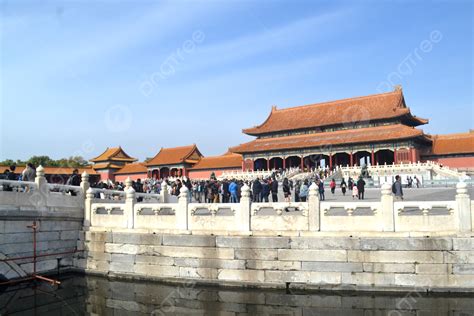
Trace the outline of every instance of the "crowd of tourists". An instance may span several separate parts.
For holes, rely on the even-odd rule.
[[[324,179],[331,176],[326,170],[315,170],[303,180],[291,181],[286,176],[280,184],[275,173],[266,179],[258,178],[253,181],[230,179],[217,180],[215,177],[208,180],[193,181],[187,177],[173,180],[167,179],[162,180],[149,178],[143,180],[139,179],[132,181],[132,186],[137,193],[160,194],[163,186],[163,182],[166,182],[169,195],[179,196],[181,188],[185,186],[188,190],[188,201],[200,203],[240,203],[242,187],[246,184],[250,189],[250,197],[253,202],[279,202],[278,192],[281,186],[285,202],[307,202],[310,186],[315,182],[320,200],[325,201],[325,194]],[[361,176],[357,181],[349,177],[347,183],[344,177],[338,185],[333,177],[329,183],[330,193],[334,195],[338,186],[344,196],[350,192],[353,199],[364,200],[366,183]],[[16,166],[12,165],[2,175],[2,179],[17,181],[34,181],[36,174],[36,167],[29,162],[20,174],[15,173]],[[110,181],[106,182],[91,183],[91,187],[102,189],[122,191],[127,187],[123,182],[115,182]],[[403,199],[403,188],[401,177],[397,175],[392,186],[392,192],[397,199]],[[81,180],[78,169],[74,169],[66,184],[79,187]],[[406,187],[420,187],[420,181],[415,175],[414,178],[408,177]],[[4,184],[3,191],[12,191],[10,186]],[[96,192],[97,198],[105,198],[102,192]]]
[[[1,178],[5,180],[20,181],[34,181],[36,176],[36,168],[33,164],[29,163],[27,163],[25,168],[20,174],[16,173],[16,167],[15,165],[11,165],[10,167],[6,169],[1,177]]]

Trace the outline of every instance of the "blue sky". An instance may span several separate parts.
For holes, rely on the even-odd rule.
[[[391,84],[402,84],[407,103],[415,115],[431,119],[422,129],[429,133],[462,132],[474,128],[473,95],[473,1],[153,1],[14,1],[0,0],[0,110],[1,134],[0,159],[26,159],[33,155],[45,154],[54,158],[81,155],[88,159],[100,154],[106,147],[121,145],[130,155],[142,159],[155,155],[161,147],[179,146],[196,143],[204,155],[222,154],[229,147],[253,139],[241,133],[241,129],[260,124],[267,117],[273,104],[281,108],[388,91]]]

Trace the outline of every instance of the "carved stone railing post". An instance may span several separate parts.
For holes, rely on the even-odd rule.
[[[48,192],[47,186],[47,182],[45,176],[45,174],[43,166],[40,165],[36,170],[36,174],[35,181],[37,188],[37,189],[40,193],[45,194]]]
[[[178,199],[178,206],[175,212],[176,220],[176,229],[181,230],[187,230],[188,228],[188,189],[187,187],[183,185],[180,190],[180,193]]]
[[[161,197],[161,203],[168,203],[169,201],[169,197],[168,186],[166,182],[166,181],[163,180],[161,184],[161,189],[160,193]]]
[[[130,177],[127,177],[126,181],[125,179],[125,190],[126,190],[132,187],[133,182],[131,178]]]
[[[44,209],[47,205],[49,194],[49,188],[45,176],[44,168],[40,165],[36,170],[36,175],[35,179],[36,189],[30,197],[29,200],[36,208],[40,209]],[[27,192],[30,192],[30,187],[26,187]]]
[[[463,181],[459,181],[456,186],[456,196],[455,198],[457,206],[458,218],[457,217],[458,224],[458,228],[460,232],[471,232],[473,229],[472,225],[471,210],[471,203],[467,188],[467,184]]]
[[[391,232],[395,231],[395,221],[394,198],[392,194],[392,186],[388,183],[384,183],[381,188],[381,210],[378,210],[379,214],[381,214],[382,222],[382,230],[385,231],[391,231]]]
[[[127,224],[127,228],[132,229],[130,228],[134,228],[134,213],[135,195],[135,191],[133,187],[129,187],[129,188],[125,190],[126,196],[125,195],[125,200],[124,215],[126,216]]]
[[[92,210],[92,201],[94,197],[94,193],[92,188],[88,188],[85,194],[84,214],[83,226],[85,227],[89,227],[93,224],[91,222]],[[82,187],[82,182],[81,185]]]
[[[238,230],[242,232],[250,232],[251,230],[251,218],[250,216],[251,212],[250,189],[248,185],[244,184],[241,189],[240,210],[239,214],[237,217],[237,221]]]
[[[320,224],[320,203],[318,190],[318,186],[314,182],[310,185],[309,189],[308,200],[308,211],[309,231],[318,231],[321,229]]]
[[[89,176],[89,174],[88,173],[84,171],[81,176],[81,181],[80,185],[84,199],[86,197],[86,193],[90,187]]]

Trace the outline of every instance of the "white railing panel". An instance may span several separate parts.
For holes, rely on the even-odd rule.
[[[125,213],[125,204],[111,203],[92,203],[91,225],[101,227],[120,228],[127,228],[127,217]]]
[[[82,190],[80,186],[76,186],[59,184],[47,184],[49,191],[53,193],[59,193],[64,195],[68,194],[70,195],[71,194],[82,195]]]
[[[134,227],[141,229],[175,229],[177,225],[176,220],[176,212],[178,207],[178,203],[139,203],[134,205]]]
[[[125,192],[123,191],[116,190],[112,190],[96,188],[92,188],[92,192],[96,195],[95,199],[97,200],[112,201],[123,201],[125,198]]]
[[[395,222],[395,230],[401,232],[410,232],[417,231],[421,232],[452,231],[456,231],[458,227],[456,215],[457,211],[457,205],[456,201],[448,201],[410,202],[394,202]]]
[[[0,180],[0,191],[11,192],[29,192],[34,191],[38,188],[35,182],[24,181],[6,180]]]
[[[382,206],[380,202],[320,202],[320,211],[321,231],[365,231],[383,231],[383,227],[382,212],[381,208]]]
[[[136,197],[142,199],[141,203],[159,203],[161,200],[161,196],[160,194],[148,193],[135,193]]]
[[[307,231],[309,228],[308,214],[309,204],[308,202],[279,202],[275,203],[252,203],[251,208],[251,230],[260,231],[268,230],[269,231]]]
[[[238,228],[236,216],[241,210],[239,203],[190,203],[188,206],[188,224],[189,230],[221,231],[237,231]]]

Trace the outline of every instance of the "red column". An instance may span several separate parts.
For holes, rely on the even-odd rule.
[[[267,171],[271,170],[270,169],[270,159],[267,159]]]
[[[242,171],[246,170],[245,169],[245,161],[246,160],[242,159]]]
[[[283,169],[286,169],[286,160],[287,159],[283,158]]]
[[[187,171],[186,168],[183,168],[182,171],[182,176],[186,176],[187,178],[187,173],[186,175]]]
[[[329,166],[331,170],[333,166],[332,161],[332,153],[330,153],[329,158]]]
[[[372,148],[371,157],[371,165],[376,165],[375,160],[375,156],[374,151]]]
[[[412,148],[410,149],[411,153],[411,161],[412,163],[416,163],[417,161],[417,150],[414,148]]]
[[[300,163],[301,167],[300,165],[302,172],[304,169],[304,156],[301,156],[301,165]]]
[[[397,164],[397,149],[394,149],[394,163]]]
[[[353,154],[351,151],[350,156],[350,165],[352,168],[353,164]]]

